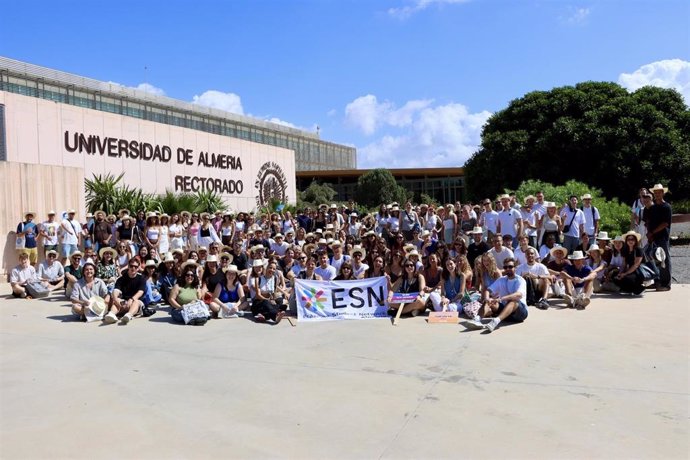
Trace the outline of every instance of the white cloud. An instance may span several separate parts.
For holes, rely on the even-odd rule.
[[[571,24],[576,25],[584,24],[587,20],[591,12],[590,8],[571,8],[570,14],[565,21]]]
[[[327,116],[329,117],[333,117],[337,115],[337,110],[335,109],[331,109],[327,112]]]
[[[164,96],[165,94],[164,90],[153,85],[145,82],[146,83],[140,83],[135,89],[158,96]]]
[[[234,93],[226,93],[215,90],[208,90],[200,95],[195,95],[193,98],[192,103],[242,115],[244,112],[242,105],[240,96]]]
[[[665,88],[673,88],[679,91],[683,96],[687,104],[690,104],[690,62],[679,59],[672,59],[668,60],[663,60],[644,65],[638,69],[631,73],[622,73],[618,79],[618,83],[630,91],[634,91],[644,86],[655,86]]]
[[[366,134],[374,132],[372,126],[383,131],[378,139],[358,149],[358,166],[362,168],[381,167],[427,167],[460,166],[475,152],[480,142],[481,129],[491,114],[488,110],[471,114],[466,106],[457,103],[435,106],[431,106],[432,101],[409,101],[400,109],[394,109],[391,102],[378,103],[372,94],[354,100],[348,107],[357,101],[358,114],[365,112],[365,123],[356,123],[356,119],[349,122],[356,125]]]
[[[391,8],[387,11],[389,15],[398,19],[404,20],[417,13],[424,10],[433,5],[452,4],[466,3],[471,0],[413,0],[412,4],[403,7]]]
[[[359,97],[346,105],[345,110],[346,123],[361,130],[365,135],[372,135],[381,125],[388,125],[396,127],[403,127],[411,124],[414,114],[427,107],[434,101],[430,100],[415,100],[409,101],[402,107],[397,109],[393,103],[388,101],[379,102],[375,95],[367,94],[369,95]]]

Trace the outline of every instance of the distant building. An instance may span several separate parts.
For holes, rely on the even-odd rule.
[[[393,169],[389,170],[396,180],[398,184],[415,193],[415,199],[419,198],[422,193],[428,195],[441,203],[453,203],[457,201],[463,201],[464,196],[464,168],[454,167],[456,168],[431,168]],[[305,190],[313,180],[330,184],[337,192],[336,200],[343,201],[354,199],[356,186],[358,178],[370,170],[362,169],[358,170],[299,171],[296,174],[297,190]]]

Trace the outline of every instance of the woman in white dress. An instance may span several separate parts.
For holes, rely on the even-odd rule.
[[[169,221],[169,216],[165,213],[160,216],[160,224],[159,228],[160,232],[158,250],[158,254],[166,254],[170,250],[169,227],[168,225]]]

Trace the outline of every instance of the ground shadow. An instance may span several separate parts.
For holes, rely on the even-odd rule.
[[[62,315],[48,316],[45,318],[49,319],[64,322],[82,322],[75,316],[77,315],[69,314],[67,315]]]

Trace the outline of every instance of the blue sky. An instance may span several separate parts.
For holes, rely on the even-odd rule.
[[[476,150],[482,125],[490,114],[505,107],[509,101],[533,90],[546,90],[587,80],[617,81],[632,90],[646,84],[678,88],[690,102],[690,2],[678,0],[538,1],[504,0],[436,0],[192,1],[126,1],[110,2],[62,1],[6,2],[0,15],[0,55],[105,81],[146,89],[176,98],[311,130],[320,127],[321,138],[358,147],[358,167],[399,167],[460,166]]]

